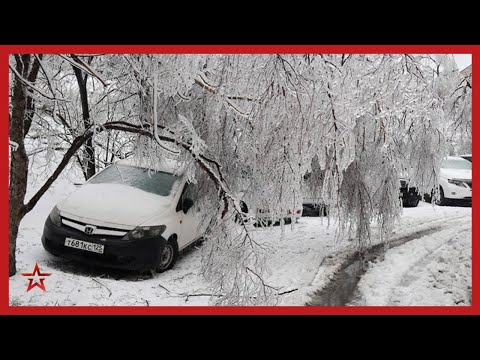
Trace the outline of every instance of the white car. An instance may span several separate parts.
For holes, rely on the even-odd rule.
[[[471,202],[472,196],[472,163],[459,156],[449,156],[443,160],[440,171],[439,180],[439,191],[435,201],[437,205],[446,205],[456,200],[459,201],[464,201]]]
[[[294,219],[296,223],[302,215],[302,209],[299,204],[291,210],[290,209],[284,210],[280,216],[279,215],[273,216],[268,208],[258,208],[253,212],[250,211],[248,206],[246,202],[240,199],[240,207],[243,214],[243,222],[246,223],[252,222],[256,226],[264,227],[277,224],[280,224],[281,220],[283,220],[285,224],[290,224]],[[237,214],[236,221],[240,223],[240,218]]]
[[[302,215],[302,209],[298,204],[294,209],[290,210],[284,210],[280,216],[273,216],[268,209],[257,209],[255,217],[255,226],[269,226],[272,224],[280,224],[281,220],[283,220],[285,224],[290,224],[293,219],[296,223]]]
[[[130,160],[121,160],[98,173],[76,191],[55,206],[46,220],[42,237],[42,243],[45,249],[54,254],[79,261],[108,267],[142,271],[154,269],[161,272],[172,268],[178,258],[179,252],[202,237],[200,205],[196,203],[196,185],[187,183],[186,178],[168,166],[162,171],[155,172],[146,167],[136,165]]]

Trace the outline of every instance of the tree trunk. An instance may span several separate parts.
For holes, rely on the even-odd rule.
[[[19,225],[23,217],[23,215],[18,212],[14,212],[10,211],[9,224],[9,276],[12,276],[16,274],[16,241],[18,233]]]
[[[24,143],[24,129],[26,117],[27,97],[25,85],[15,77],[14,82],[13,96],[11,100],[12,110],[9,126],[9,138],[18,144],[18,148],[11,153],[10,162],[9,195],[9,276],[16,274],[16,241],[19,224],[25,213],[25,208],[24,201],[27,188],[28,166],[28,158],[26,154]],[[30,55],[16,55],[16,70],[26,78],[28,78],[29,72],[29,67],[31,59]]]
[[[82,115],[85,129],[89,128],[92,124],[89,113],[87,85],[88,74],[85,73],[80,69],[72,65],[74,71],[76,76],[79,89],[80,96],[82,109]],[[93,138],[89,138],[85,143],[84,152],[84,163],[85,169],[84,173],[87,180],[95,175],[96,171],[95,164],[95,150],[93,144]],[[72,55],[72,59],[77,62],[78,58],[76,55]]]

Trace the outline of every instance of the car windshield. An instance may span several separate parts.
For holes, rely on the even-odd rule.
[[[462,158],[451,158],[443,160],[441,168],[454,169],[460,169],[471,170],[471,167],[472,163]]]
[[[108,167],[91,179],[88,183],[93,184],[124,184],[148,192],[163,196],[168,196],[172,189],[173,185],[180,177],[164,172],[155,172],[148,169],[124,165],[115,164]]]

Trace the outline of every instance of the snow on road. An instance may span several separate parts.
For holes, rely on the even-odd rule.
[[[401,246],[389,250],[384,254],[384,259],[372,264],[358,284],[355,299],[348,305],[403,305],[471,305],[471,218],[464,217],[460,219],[446,220],[438,232],[413,240]]]
[[[21,223],[17,244],[17,274],[9,278],[9,291],[10,305],[16,306],[33,305],[128,305],[132,306],[173,305],[209,305],[210,294],[209,285],[200,274],[201,264],[201,247],[192,249],[182,256],[172,270],[149,277],[134,274],[88,267],[49,254],[42,248],[41,237],[44,222],[54,204],[76,188],[67,179],[60,179]],[[378,274],[371,284],[366,280],[365,289],[377,289],[380,295],[370,296],[365,292],[366,299],[381,298],[384,303],[390,301],[396,304],[420,305],[425,300],[431,299],[431,305],[465,304],[460,302],[470,287],[469,273],[471,258],[470,254],[471,208],[451,207],[433,207],[429,204],[421,203],[418,208],[405,209],[393,237],[405,236],[413,232],[440,226],[444,227],[441,233],[437,233],[413,241],[424,247],[423,258],[418,249],[404,250],[402,261],[393,260],[387,264],[393,251],[400,251],[401,248],[389,250],[385,258],[384,279],[386,271],[391,272],[392,281],[384,286],[386,290],[379,290]],[[301,218],[298,224],[282,228],[254,229],[254,235],[257,241],[271,244],[275,247],[268,260],[271,273],[266,282],[278,290],[278,305],[303,305],[310,300],[309,294],[331,278],[336,267],[326,267],[321,264],[327,256],[333,257],[354,251],[353,242],[345,241],[335,242],[335,225],[328,226],[326,218]],[[28,281],[21,273],[32,271],[36,261],[42,272],[53,273],[45,281],[46,293],[37,287],[26,293]],[[433,252],[444,260],[429,262],[427,256]],[[437,287],[431,284],[428,272],[434,273],[438,281]],[[452,271],[459,271],[460,262],[464,266],[456,279],[452,276]],[[409,301],[404,303],[402,285],[406,294],[410,292]],[[439,295],[438,287],[446,290]],[[444,295],[449,290],[453,292],[448,296]],[[440,272],[442,265],[446,271]],[[461,224],[461,230],[456,224]]]

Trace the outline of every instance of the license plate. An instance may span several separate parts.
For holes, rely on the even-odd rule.
[[[104,252],[104,245],[101,245],[84,241],[70,238],[66,238],[65,241],[65,246],[78,249],[85,251],[93,252],[101,254],[105,253]]]

